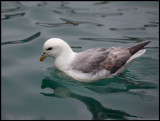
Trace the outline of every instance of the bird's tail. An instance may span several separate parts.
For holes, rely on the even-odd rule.
[[[142,43],[129,48],[127,48],[131,54],[132,55],[139,51],[140,50],[144,48],[144,46],[145,46],[151,42],[152,41],[148,41],[143,43]]]

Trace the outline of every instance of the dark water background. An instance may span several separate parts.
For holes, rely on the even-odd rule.
[[[104,2],[100,1],[88,2],[57,2],[24,2],[1,2],[2,11],[1,18],[2,31],[1,34],[1,71],[2,69],[1,78],[1,98],[1,113],[2,119],[75,119],[158,119],[159,117],[159,2],[154,1],[148,2],[143,1],[139,2]],[[53,58],[47,58],[42,64],[39,60],[42,53],[42,48],[45,41],[52,37],[58,37],[64,40],[77,52],[96,47],[108,47],[117,46],[128,47],[149,40],[153,41],[148,46],[146,53],[135,61],[124,73],[126,78],[131,81],[144,84],[141,86],[137,86],[126,82],[122,79],[118,77],[102,80],[92,83],[84,83],[78,82],[65,76],[60,72],[54,68],[53,62]]]

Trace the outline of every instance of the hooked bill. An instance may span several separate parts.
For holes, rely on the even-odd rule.
[[[41,63],[48,55],[47,53],[43,53],[43,54],[40,59]]]

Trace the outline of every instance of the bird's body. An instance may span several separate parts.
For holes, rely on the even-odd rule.
[[[115,76],[122,72],[138,57],[142,55],[146,50],[147,49],[142,48],[150,42],[150,41],[134,46],[130,48],[124,49],[120,47],[102,48],[95,48],[89,49],[79,53],[73,52],[69,45],[64,41],[58,38],[51,38],[45,42],[43,49],[44,53],[40,59],[40,61],[42,61],[48,56],[55,58],[54,65],[60,70],[64,72],[76,80],[86,82],[92,82],[98,80]]]

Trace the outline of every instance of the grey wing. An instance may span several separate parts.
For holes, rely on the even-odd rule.
[[[106,57],[105,60],[101,63],[101,67],[106,69],[110,71],[112,73],[114,73],[124,65],[125,65],[125,64],[129,59],[131,56],[131,55],[127,49],[124,49],[120,48],[122,49],[116,48],[115,47],[113,51],[109,51],[111,52],[107,55],[107,59]]]
[[[73,60],[72,67],[73,69],[81,71],[85,73],[93,73],[93,74],[98,72],[103,69],[107,69],[108,70],[112,73],[113,73],[119,69],[119,68],[123,66],[130,57],[130,55],[128,51],[118,47],[114,47],[112,48],[107,49],[105,48],[95,48],[84,51],[78,54],[74,61]]]
[[[72,64],[72,69],[78,70],[83,72],[86,73],[94,73],[94,71],[98,69],[100,67],[100,63],[104,61],[105,60],[105,56],[108,54],[106,52],[106,55],[102,54],[108,49],[102,48],[95,48],[91,49],[84,51],[80,53],[79,52]],[[109,55],[109,52],[108,53]]]

